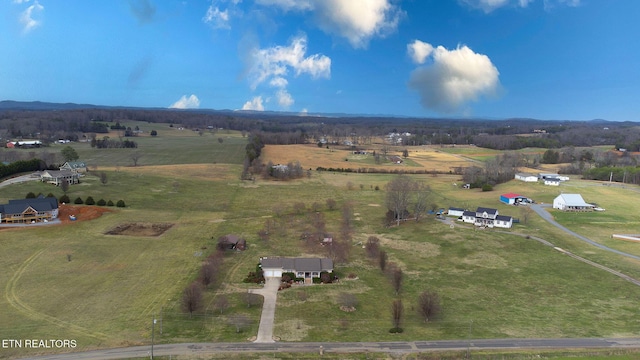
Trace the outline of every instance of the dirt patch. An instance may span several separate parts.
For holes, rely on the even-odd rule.
[[[161,235],[174,225],[170,223],[158,223],[154,224],[144,223],[126,223],[117,226],[114,228],[109,230],[104,234],[111,235],[143,236],[152,237],[156,237]]]
[[[58,217],[63,224],[67,224],[72,223],[78,221],[82,221],[91,220],[99,217],[105,213],[113,212],[113,210],[106,208],[97,206],[79,205],[60,204],[59,209]],[[75,217],[76,220],[71,220],[71,216]]]

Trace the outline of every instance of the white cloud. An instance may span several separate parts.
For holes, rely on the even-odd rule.
[[[20,17],[20,21],[23,25],[23,32],[26,33],[30,32],[41,24],[41,21],[34,18],[45,9],[37,0],[25,10],[21,13]]]
[[[282,77],[273,77],[275,78],[271,79],[270,84],[273,87],[284,88],[288,85],[288,81],[284,78]]]
[[[199,108],[200,104],[200,101],[197,96],[192,94],[188,97],[184,94],[179,100],[172,104],[169,108],[184,109],[186,109]]]
[[[499,8],[507,6],[512,6],[524,8],[536,0],[459,0],[459,2],[469,5],[469,6],[483,10],[485,13],[489,13]],[[558,5],[563,5],[572,7],[579,6],[581,0],[542,0],[544,9],[549,10]]]
[[[418,92],[423,106],[441,112],[450,113],[456,111],[462,105],[470,101],[475,101],[482,96],[495,95],[500,86],[498,70],[486,55],[476,53],[466,46],[459,46],[453,50],[449,50],[439,45],[431,54],[434,63],[419,67],[412,72],[409,81],[409,87]]]
[[[255,97],[249,101],[245,102],[245,103],[242,108],[242,110],[263,111],[264,111],[263,100],[261,96],[256,96],[258,97]]]
[[[318,20],[320,28],[327,33],[346,38],[351,45],[355,48],[366,48],[371,38],[376,36],[383,37],[396,30],[403,12],[393,5],[390,0],[315,0]]]
[[[255,0],[259,5],[277,7],[285,11],[306,11],[313,12],[317,24],[322,31],[329,34],[344,38],[355,48],[366,48],[370,40],[374,37],[383,37],[397,29],[397,25],[404,14],[398,7],[393,4],[393,0]]]
[[[432,45],[428,43],[419,40],[415,40],[414,42],[407,45],[407,50],[409,55],[413,61],[417,64],[423,64],[428,56],[432,53],[434,49]]]
[[[243,1],[241,0],[211,0],[206,12],[202,19],[203,22],[215,29],[231,29],[231,18],[240,16],[241,12],[237,5]],[[226,8],[222,8],[226,6]]]
[[[221,28],[226,29],[230,28],[229,21],[229,14],[228,10],[221,11],[218,7],[211,4],[208,9],[203,19],[204,22],[210,25],[214,28]]]
[[[312,0],[256,0],[256,3],[261,5],[268,6],[274,6],[279,8],[285,11],[293,11],[291,10],[299,11],[312,10],[314,6]]]
[[[291,69],[297,77],[302,74],[309,74],[314,79],[323,77],[327,79],[330,75],[331,60],[329,57],[319,54],[306,56],[307,46],[307,41],[306,36],[298,36],[292,40],[291,44],[285,47],[279,46],[263,49],[253,49],[251,56],[250,77],[252,78],[252,82],[251,86],[253,90],[260,84],[269,79],[275,79],[276,83],[283,82],[279,78],[285,79]]]
[[[31,0],[13,0],[13,3],[18,4],[26,3],[30,1]]]
[[[290,107],[295,102],[292,96],[288,92],[286,89],[279,89],[276,93],[276,98],[279,105],[285,109]]]

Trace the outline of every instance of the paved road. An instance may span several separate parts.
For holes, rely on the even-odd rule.
[[[633,255],[631,254],[614,249],[605,246],[574,232],[563,226],[554,220],[551,214],[544,209],[550,206],[549,204],[542,205],[538,204],[532,204],[531,207],[538,215],[548,222],[560,229],[566,233],[571,235],[581,240],[599,248],[616,254],[637,260],[640,260],[640,256]]]
[[[640,338],[584,338],[580,339],[494,339],[435,341],[393,342],[364,342],[342,343],[303,342],[289,343],[285,342],[265,343],[191,343],[154,345],[154,356],[189,356],[201,358],[214,354],[225,353],[275,353],[279,352],[296,353],[319,353],[321,348],[326,353],[351,353],[355,352],[392,353],[398,354],[449,350],[514,349],[604,348],[640,348]],[[62,354],[28,358],[35,360],[65,360],[69,359],[80,360],[115,359],[141,358],[150,356],[150,346],[133,347]]]

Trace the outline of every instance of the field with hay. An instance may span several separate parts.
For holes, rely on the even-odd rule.
[[[388,228],[382,224],[386,212],[384,186],[396,175],[323,172],[312,171],[310,177],[289,181],[239,181],[245,139],[238,133],[225,134],[222,142],[216,140],[220,133],[185,133],[166,128],[156,138],[140,139],[141,166],[130,166],[127,154],[90,148],[88,144],[73,144],[83,158],[91,159],[109,180],[104,185],[92,172],[67,191],[70,198],[124,200],[126,208],[113,208],[95,218],[58,225],[1,229],[0,288],[4,289],[0,304],[0,339],[76,339],[80,350],[151,343],[152,319],[160,320],[154,331],[156,343],[212,341],[249,341],[256,334],[261,310],[259,304],[248,306],[244,294],[255,285],[242,282],[250,271],[254,271],[260,256],[323,256],[324,250],[301,239],[313,216],[323,215],[327,233],[341,234],[342,205],[350,204],[353,212],[353,238],[349,244],[349,261],[336,265],[339,283],[314,286],[296,286],[279,292],[274,333],[280,341],[373,341],[529,337],[634,337],[640,330],[640,287],[599,269],[574,260],[530,238],[534,236],[639,279],[640,263],[593,247],[566,235],[534,215],[507,231],[480,230],[454,222],[454,228],[431,217]],[[612,247],[640,255],[639,244],[610,239],[610,232],[637,233],[635,216],[640,210],[638,187],[621,188],[573,179],[557,188],[511,181],[490,192],[460,189],[458,176],[445,174],[411,175],[432,188],[430,202],[440,207],[495,207],[503,214],[524,218],[526,209],[500,204],[499,194],[513,191],[547,204],[561,192],[575,192],[607,209],[604,213],[568,214],[552,211],[555,218],[573,230]],[[247,251],[225,253],[215,284],[205,291],[203,308],[191,316],[180,307],[183,289],[198,276],[202,261],[215,250],[218,237],[233,233],[248,240]],[[348,151],[330,150],[312,145],[264,148],[264,160],[279,163],[299,160],[304,168],[377,165],[370,159],[358,157]],[[454,154],[430,148],[410,148],[407,167],[448,172],[452,166],[474,164],[474,153]],[[400,292],[396,296],[388,277],[375,260],[368,258],[362,246],[370,236],[377,236],[390,261],[403,270],[404,278]],[[36,181],[0,188],[0,202],[33,192],[61,196],[63,190]],[[417,314],[417,296],[426,289],[438,292],[442,302],[442,315],[426,323]],[[405,309],[402,334],[391,334],[390,303],[401,298]],[[44,350],[0,349],[1,358],[33,355]],[[353,294],[357,301],[354,312],[340,310],[340,295]],[[232,321],[239,314],[251,320],[239,333]],[[270,224],[269,240],[261,240],[256,233]],[[329,209],[327,199],[336,200],[337,209]]]

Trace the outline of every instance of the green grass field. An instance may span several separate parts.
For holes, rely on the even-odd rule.
[[[70,225],[0,230],[0,265],[6,271],[0,272],[0,325],[0,339],[77,338],[78,350],[150,343],[152,318],[162,319],[162,333],[155,332],[156,343],[203,341],[246,341],[257,333],[260,306],[247,307],[241,297],[251,285],[241,282],[262,256],[322,255],[300,241],[300,233],[308,228],[308,213],[292,214],[293,203],[319,204],[330,233],[340,233],[340,210],[327,210],[326,199],[353,203],[355,228],[349,262],[335,267],[342,280],[336,284],[288,289],[279,293],[274,334],[282,341],[375,341],[524,337],[633,337],[640,332],[640,288],[608,273],[569,258],[523,235],[534,235],[588,258],[640,279],[640,265],[568,237],[533,215],[507,233],[462,226],[451,228],[431,218],[388,229],[381,224],[385,211],[383,188],[393,175],[369,174],[315,173],[311,177],[288,182],[265,181],[245,182],[238,180],[245,140],[238,134],[181,133],[169,128],[156,128],[160,136],[136,139],[143,156],[138,167],[131,167],[125,151],[92,149],[86,144],[74,144],[79,154],[109,176],[106,186],[91,174],[69,190],[69,198],[124,199],[128,206],[91,221],[79,221]],[[503,214],[522,218],[525,210],[499,203],[500,193],[515,192],[548,203],[561,192],[581,192],[586,201],[595,202],[608,210],[602,213],[572,214],[553,212],[556,219],[572,229],[612,247],[640,255],[635,244],[611,240],[609,232],[633,233],[640,206],[638,188],[624,189],[571,180],[557,188],[511,181],[490,192],[459,189],[456,176],[414,176],[432,187],[432,201],[441,207],[495,207]],[[202,260],[214,250],[218,236],[233,233],[247,238],[248,250],[226,254],[218,283],[205,293],[203,309],[191,317],[180,309],[181,292],[197,275]],[[405,277],[400,295],[405,307],[403,334],[390,334],[391,322],[390,303],[397,298],[386,275],[365,254],[361,245],[371,235],[378,236],[390,260],[403,270]],[[107,230],[127,222],[175,224],[160,237],[105,235]],[[427,324],[415,314],[417,294],[430,288],[441,295],[443,313]],[[62,195],[62,190],[36,181],[0,188],[0,201],[21,197],[29,192]],[[358,304],[354,312],[341,312],[337,298],[343,291],[357,295]],[[256,234],[268,218],[278,225],[268,242],[260,241]],[[239,334],[228,320],[238,313],[251,318],[251,324]],[[0,349],[0,357],[9,358],[31,354],[24,349]],[[214,307],[218,298],[226,295],[231,306],[221,313]],[[347,274],[356,274],[357,280],[346,280]]]

